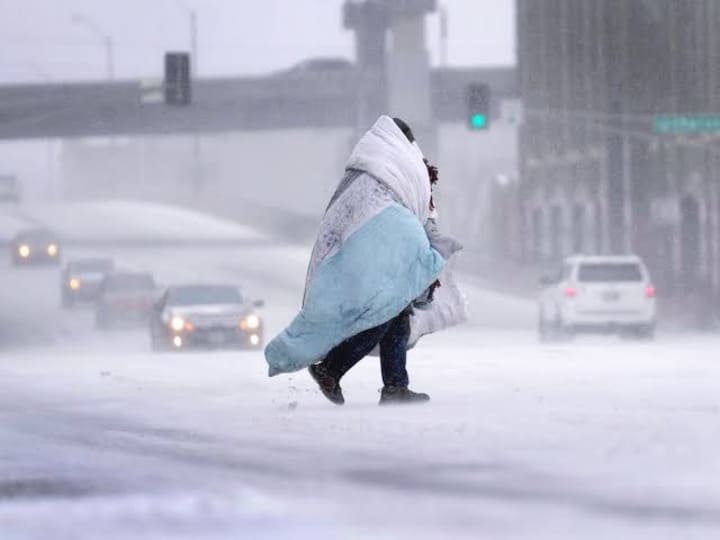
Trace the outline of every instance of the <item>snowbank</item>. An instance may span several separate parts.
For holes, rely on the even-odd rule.
[[[318,540],[337,538],[340,531],[333,532],[325,521],[321,526],[295,516],[289,516],[269,500],[249,491],[224,497],[202,494],[161,494],[157,496],[104,496],[70,500],[48,499],[43,501],[9,503],[0,507],[3,540],[26,540],[30,538],[45,538],[50,529],[54,538],[72,538],[78,540],[126,540],[130,538],[143,538],[185,540],[226,540],[242,538],[285,540],[303,538]]]
[[[12,212],[5,209],[0,206],[0,244],[9,242],[22,230],[26,229],[32,225],[31,223],[17,216]]]
[[[59,205],[44,204],[27,206],[22,209],[22,214],[29,221],[35,222],[51,229],[67,242],[80,243],[93,243],[97,242],[150,244],[175,243],[223,243],[264,241],[265,237],[253,228],[239,225],[233,222],[197,212],[161,204],[126,201],[104,201],[100,202],[67,203]]]

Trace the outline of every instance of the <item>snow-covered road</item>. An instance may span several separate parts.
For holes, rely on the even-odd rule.
[[[375,360],[363,361],[345,380],[346,407],[334,408],[321,397],[304,373],[269,380],[261,353],[151,354],[144,331],[94,332],[90,310],[60,311],[57,269],[13,269],[0,264],[0,539],[235,539],[240,538],[597,539],[720,538],[720,339],[714,336],[661,336],[655,344],[593,338],[562,346],[540,347],[535,343],[533,304],[469,287],[474,316],[468,326],[425,340],[411,356],[412,385],[433,395],[428,407],[378,408],[379,369]],[[242,283],[250,295],[264,299],[270,333],[286,323],[299,302],[307,252],[296,247],[253,242],[234,246],[118,247],[106,250],[126,265],[153,270],[162,282],[215,279]],[[91,252],[86,248],[69,249],[69,254]]]

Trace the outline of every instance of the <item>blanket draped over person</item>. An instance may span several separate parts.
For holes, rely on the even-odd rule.
[[[350,337],[386,322],[399,314],[439,278],[442,285],[431,308],[413,315],[409,348],[423,335],[457,324],[465,319],[465,304],[442,255],[431,246],[424,227],[430,214],[431,190],[428,173],[420,148],[408,140],[390,117],[382,116],[357,144],[346,166],[346,173],[322,219],[308,270],[302,309],[289,326],[269,343],[265,350],[270,376],[296,371],[323,360],[330,350]]]

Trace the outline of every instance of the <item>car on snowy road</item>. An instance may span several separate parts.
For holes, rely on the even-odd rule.
[[[96,327],[104,329],[122,326],[146,324],[157,296],[158,287],[152,274],[148,273],[121,271],[107,274],[101,284],[95,306],[95,313]]]
[[[79,302],[91,302],[96,300],[100,292],[103,281],[108,274],[114,270],[114,260],[107,258],[87,258],[83,259],[74,259],[67,262],[61,273],[60,283],[61,295],[61,303],[64,308],[72,307]]]
[[[654,338],[656,323],[656,289],[652,283],[647,267],[638,256],[574,256],[566,259],[561,270],[557,275],[544,278],[540,282],[545,286],[539,298],[539,336],[542,342],[571,337],[579,333],[616,333],[648,339]]]
[[[59,265],[61,257],[61,249],[59,240],[51,231],[39,228],[22,231],[17,234],[11,243],[11,251],[12,261],[15,266],[40,265]]]
[[[181,350],[191,348],[230,348],[253,349],[263,347],[263,321],[256,309],[264,306],[262,301],[251,302],[245,299],[237,286],[222,284],[188,284],[169,287],[154,306],[150,320],[150,334],[152,349],[157,350]]]

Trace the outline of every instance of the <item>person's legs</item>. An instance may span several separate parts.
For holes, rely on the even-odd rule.
[[[324,396],[333,403],[339,405],[344,404],[344,398],[339,382],[342,377],[363,358],[375,348],[385,334],[392,321],[360,333],[346,340],[331,350],[323,361],[308,368],[310,374],[317,383]]]
[[[393,323],[395,319],[386,323],[357,334],[343,342],[330,351],[330,352],[320,364],[326,370],[328,374],[339,380],[362,359],[370,353],[381,341],[388,331],[388,329]]]
[[[427,394],[415,392],[408,388],[409,379],[406,367],[408,341],[410,336],[410,312],[405,312],[391,321],[390,326],[380,342],[381,366],[384,386],[381,392],[380,405],[393,404],[421,403],[431,400]]]
[[[341,406],[345,401],[339,382],[342,377],[379,344],[380,349],[381,369],[384,386],[381,393],[380,404],[426,402],[431,398],[426,394],[414,392],[408,389],[409,378],[406,367],[408,341],[410,336],[410,312],[406,311],[384,324],[360,333],[346,340],[334,348],[322,362],[309,367],[310,374],[318,384],[323,394],[332,402]]]
[[[408,340],[410,336],[410,325],[409,314],[405,311],[389,322],[385,333],[380,340],[380,354],[382,377],[385,386],[402,387],[407,387],[409,383],[409,379],[406,367],[407,351]]]

